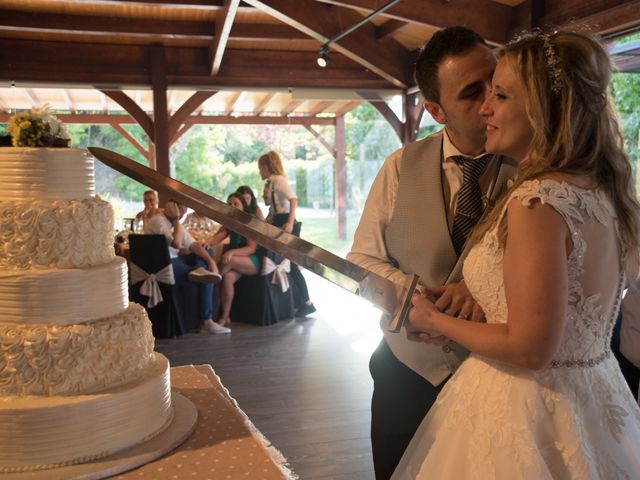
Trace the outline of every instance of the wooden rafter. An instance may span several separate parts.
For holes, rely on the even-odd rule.
[[[404,47],[389,39],[383,43],[376,40],[376,28],[372,25],[364,25],[336,43],[331,44],[331,50],[338,52],[398,87],[405,88],[409,85],[411,80],[408,74],[410,62],[410,53]],[[301,31],[322,43],[326,42],[340,33],[335,23],[329,23],[323,20],[337,14],[331,6],[322,5],[312,0],[297,0],[295,4],[287,0],[244,0],[249,4],[268,13],[275,18]],[[355,24],[363,17],[357,13],[346,10],[340,13],[343,22],[347,25]]]
[[[71,96],[69,90],[65,88],[66,89],[61,89],[61,92],[64,98],[70,112],[72,113],[76,113],[77,109]]]
[[[142,147],[135,137],[134,137],[125,129],[118,123],[114,122],[108,124],[121,134],[125,138],[149,161],[150,155],[149,151]]]
[[[239,6],[240,0],[225,0],[223,10],[217,13],[216,26],[216,34],[210,50],[210,73],[213,77],[218,73],[227,44],[232,26]]]
[[[455,25],[468,25],[492,43],[501,44],[507,42],[514,12],[513,7],[489,0],[457,0],[453,2],[447,2],[440,0],[422,0],[418,2],[400,2],[379,15],[409,23],[426,25],[436,28],[442,28]],[[380,7],[380,0],[317,0],[322,3],[353,9],[363,10],[369,12],[373,11]]]
[[[391,19],[376,28],[376,39],[380,40],[390,36],[408,25],[408,23],[404,21],[396,20]]]
[[[218,92],[212,91],[197,91],[189,98],[183,104],[172,116],[169,121],[169,137],[172,139],[176,138],[177,133],[186,120],[196,109],[201,108],[206,100]]]
[[[40,102],[32,88],[24,88],[23,90],[24,94],[27,98],[33,109],[34,108],[40,108]]]
[[[351,102],[344,105],[340,108],[335,111],[335,115],[339,117],[344,115],[350,111],[356,108],[360,105],[360,102]]]
[[[303,101],[295,100],[291,100],[285,107],[280,110],[281,114],[281,115],[286,116],[293,112],[302,102]]]
[[[316,130],[310,125],[306,125],[305,128],[315,137],[318,142],[322,144],[325,149],[335,158],[336,153],[334,145],[330,143]]]
[[[258,104],[254,106],[254,112],[258,115],[262,114],[264,111],[266,107],[274,96],[276,94],[272,93],[267,93],[263,98]]]
[[[123,92],[119,90],[102,90],[102,93],[112,99],[121,106],[122,106],[124,110],[132,116],[143,129],[149,138],[153,141],[154,137],[153,126],[153,122],[149,116],[127,95]]]
[[[227,99],[225,101],[225,115],[230,115],[234,110],[234,108],[236,104],[239,100],[243,92],[239,91],[240,92],[235,92],[229,95]]]

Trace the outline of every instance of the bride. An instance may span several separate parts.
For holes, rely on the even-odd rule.
[[[464,276],[469,289],[486,314],[487,323],[474,323],[436,311],[429,291],[414,296],[407,329],[410,339],[428,342],[443,335],[474,352],[451,379],[414,436],[392,479],[627,479],[640,478],[640,410],[624,380],[609,345],[624,286],[637,277],[640,247],[640,209],[633,188],[631,168],[608,94],[611,66],[606,52],[595,41],[576,33],[527,34],[504,47],[492,81],[492,91],[480,110],[487,121],[487,151],[508,155],[518,161],[519,173],[514,185],[477,229],[471,240],[475,244],[465,261]]]

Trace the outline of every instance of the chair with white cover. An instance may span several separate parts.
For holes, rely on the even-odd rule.
[[[255,325],[264,326],[276,323],[280,320],[294,318],[293,298],[290,275],[290,261],[279,255],[272,252],[263,250],[264,254],[260,273],[253,276],[243,276],[236,282],[234,299],[231,310],[231,319],[235,322],[251,323]]]
[[[173,274],[173,270],[165,237],[161,235],[147,235],[131,234],[129,238],[130,258],[129,268],[130,272],[131,300],[144,306],[152,323],[153,333],[156,338],[172,338],[184,333],[181,319],[175,306],[173,286],[175,282]]]

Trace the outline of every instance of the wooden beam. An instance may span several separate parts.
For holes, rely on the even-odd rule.
[[[151,64],[153,95],[153,111],[154,118],[153,123],[154,131],[153,142],[155,146],[155,156],[156,170],[160,173],[171,176],[169,149],[169,118],[167,108],[167,85],[164,50],[164,47],[160,45],[154,45],[151,49]]]
[[[421,93],[416,93],[412,94],[404,94],[404,107],[406,119],[403,125],[403,134],[401,138],[403,145],[406,145],[416,140],[421,120],[425,110],[421,101]]]
[[[228,97],[225,102],[225,115],[230,115],[234,110],[234,108],[236,104],[240,98],[243,92],[242,91],[238,91],[228,96]]]
[[[355,102],[350,102],[346,104],[341,108],[340,108],[335,111],[335,115],[338,117],[344,115],[350,111],[358,107],[361,103],[362,102],[357,102],[353,101]]]
[[[23,88],[24,95],[26,96],[30,103],[32,108],[40,108],[41,104],[34,91],[30,88]]]
[[[275,93],[267,93],[258,104],[254,106],[254,113],[260,115],[264,110],[272,98],[274,97]]]
[[[314,116],[323,112],[333,103],[329,101],[318,101],[313,107],[308,110],[308,114],[311,116]]]
[[[258,116],[251,115],[234,117],[228,116],[195,115],[187,118],[183,123],[189,125],[204,124],[258,125],[335,125],[335,118],[329,117],[294,117]],[[70,124],[105,124],[109,125],[114,122],[120,124],[139,124],[132,116],[128,115],[80,114],[57,114],[56,116],[65,123]],[[0,123],[7,123],[11,115],[8,113],[0,113]]]
[[[167,109],[170,116],[174,111],[175,109],[176,94],[176,90],[174,90],[168,91]]]
[[[216,76],[220,68],[233,23],[239,6],[240,0],[225,0],[222,11],[217,12],[216,23],[216,34],[210,49],[210,76]]]
[[[130,97],[120,90],[100,90],[103,94],[109,97],[123,107],[125,111],[131,115],[143,129],[149,138],[154,142],[154,129],[153,122],[149,116],[144,112],[140,106],[133,101]]]
[[[514,7],[490,0],[458,0],[454,1],[432,0],[420,0],[422,1],[402,2],[402,1],[380,14],[380,16],[414,24],[419,24],[439,29],[450,26],[461,25],[469,26],[490,42],[499,45],[506,43],[509,38],[508,33],[514,13]],[[320,3],[352,9],[369,13],[379,8],[381,2],[377,0],[316,0]],[[549,3],[564,3],[562,2],[545,2]]]
[[[280,110],[281,115],[286,116],[293,112],[302,102],[303,101],[297,100],[291,100],[285,107]]]
[[[109,124],[134,146],[147,160],[149,163],[150,156],[149,151],[145,149],[140,144],[135,137],[134,137],[128,132],[119,124],[114,122]]]
[[[309,52],[273,50],[235,50],[226,52],[224,66],[216,77],[211,77],[208,69],[206,48],[189,48],[167,47],[165,53],[168,84],[173,88],[189,88],[200,90],[210,87],[214,89],[230,87],[236,90],[263,88],[327,88],[329,79],[331,88],[366,89],[387,89],[396,87],[342,55],[332,53],[329,67],[322,69],[316,65],[317,52]],[[149,87],[151,82],[148,61],[150,54],[148,46],[126,45],[105,49],[103,45],[6,39],[0,37],[0,65],[11,65],[11,68],[0,68],[0,80],[87,85],[95,85],[102,90],[112,90]]]
[[[186,124],[181,126],[181,127],[174,135],[170,140],[170,146],[174,146],[172,145],[179,140],[187,131],[193,127],[193,124]]]
[[[316,130],[310,125],[305,125],[305,127],[331,155],[335,158],[336,152],[335,146],[330,143]]]
[[[68,108],[71,113],[77,113],[77,109],[76,108],[73,100],[68,89],[64,88],[65,89],[61,89],[62,94],[64,98]]]
[[[410,75],[411,53],[398,43],[389,38],[381,42],[376,39],[376,29],[372,23],[361,27],[342,39],[337,43],[332,43],[330,47],[332,51],[338,52],[386,80],[397,87],[405,88],[412,83]],[[329,41],[332,37],[337,36],[340,32],[336,23],[330,20],[339,14],[345,25],[352,25],[362,19],[362,15],[342,9],[338,12],[336,8],[318,3],[312,0],[298,0],[294,3],[287,0],[245,0],[245,2],[269,14],[275,18],[301,31],[322,43]]]
[[[403,21],[391,19],[376,28],[376,39],[380,40],[390,36],[394,34],[408,25],[408,23]]]
[[[218,93],[214,91],[197,91],[189,98],[183,104],[169,120],[168,135],[170,139],[176,138],[176,135],[180,127],[185,121],[194,111],[197,108],[202,106],[205,100]]]
[[[335,140],[336,147],[335,158],[335,171],[336,207],[338,215],[338,238],[342,240],[346,240],[346,228],[347,224],[346,220],[347,200],[347,178],[345,136],[345,127],[344,116],[338,116],[336,119]]]
[[[272,116],[207,116],[198,115],[190,117],[184,122],[187,124],[219,124],[242,125],[300,125],[304,126],[309,125],[335,125],[335,118],[325,117]]]
[[[390,125],[398,137],[401,142],[404,142],[404,126],[403,122],[399,119],[393,111],[385,102],[381,101],[373,101],[369,103],[377,110],[378,110],[383,117]]]
[[[545,2],[547,7],[541,21],[544,24],[560,28],[564,26],[587,29],[591,34],[610,35],[640,27],[640,0],[629,0],[625,1],[613,0],[589,1],[567,0],[562,2]]]

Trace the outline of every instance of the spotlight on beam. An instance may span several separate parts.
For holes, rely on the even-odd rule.
[[[319,55],[317,59],[317,63],[320,67],[325,68],[328,64],[328,57],[329,51],[327,46],[322,46],[320,50]]]

